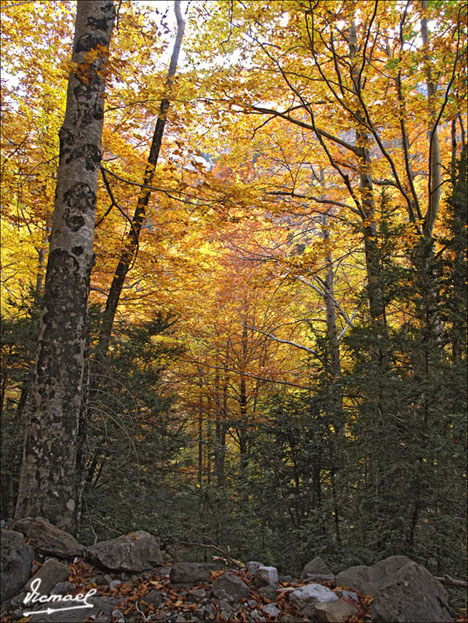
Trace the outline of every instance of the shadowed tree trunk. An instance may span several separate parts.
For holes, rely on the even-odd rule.
[[[68,531],[75,532],[76,482],[76,450],[86,345],[87,307],[90,274],[94,259],[93,248],[96,198],[101,152],[101,139],[104,111],[104,82],[103,78],[115,13],[113,0],[78,1],[72,59],[75,69],[69,74],[65,119],[60,132],[60,157],[45,287],[40,324],[37,355],[28,413],[16,513],[16,517],[40,515]]]
[[[151,186],[153,182],[156,167],[160,151],[168,112],[170,105],[170,100],[185,28],[185,23],[182,17],[180,6],[180,0],[175,0],[174,6],[177,23],[177,32],[166,80],[168,95],[161,101],[160,110],[154,132],[142,187],[138,197],[137,204],[131,223],[131,228],[129,232],[117,266],[107,299],[99,336],[98,355],[103,361],[106,357],[115,316],[126,276],[136,258],[140,233],[146,216],[146,211],[151,193]]]

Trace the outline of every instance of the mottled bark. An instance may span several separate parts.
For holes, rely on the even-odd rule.
[[[101,139],[104,111],[104,81],[103,76],[115,14],[114,0],[78,0],[72,61],[75,65],[69,76],[65,119],[60,132],[60,154],[56,192],[35,369],[29,404],[16,513],[16,517],[40,515],[64,529],[74,531],[76,500],[76,451],[86,343],[87,309],[90,272],[94,261],[93,246],[97,185],[101,154]]]
[[[143,186],[137,200],[137,205],[131,223],[131,228],[129,232],[117,266],[107,299],[99,336],[98,351],[99,356],[104,359],[107,353],[114,320],[126,276],[137,255],[140,232],[146,217],[146,212],[151,192],[149,188],[152,184],[161,147],[173,86],[185,28],[185,23],[182,17],[180,6],[180,0],[175,0],[174,4],[177,23],[177,32],[166,81],[168,94],[161,102],[160,110],[154,132],[143,181]]]

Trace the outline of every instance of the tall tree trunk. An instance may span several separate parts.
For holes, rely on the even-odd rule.
[[[126,276],[136,258],[140,233],[146,216],[146,211],[151,193],[150,187],[153,182],[156,167],[161,147],[168,112],[170,105],[170,100],[185,28],[185,23],[182,17],[180,6],[180,0],[175,0],[174,4],[177,23],[177,32],[170,63],[167,76],[167,86],[168,96],[161,100],[160,110],[155,128],[143,182],[143,186],[138,197],[137,204],[131,223],[131,228],[129,232],[117,266],[107,299],[100,332],[98,346],[98,354],[101,359],[105,359],[107,352],[115,316]]]
[[[16,513],[16,517],[40,515],[72,533],[75,529],[76,487],[76,447],[81,399],[86,342],[87,310],[90,274],[94,259],[93,248],[96,198],[101,152],[101,140],[104,112],[104,82],[102,75],[107,57],[115,13],[113,0],[78,0],[72,61],[78,67],[69,74],[65,120],[60,132],[60,156],[48,262],[38,342],[38,348],[26,428]]]
[[[430,143],[429,146],[429,168],[428,191],[428,206],[424,222],[424,235],[426,239],[431,239],[434,225],[438,212],[441,193],[441,171],[440,148],[437,124],[437,116],[435,104],[436,85],[432,74],[430,53],[429,50],[429,34],[427,18],[425,14],[427,10],[427,0],[421,0],[423,12],[421,19],[421,36],[423,44],[429,116],[428,134]]]
[[[367,146],[370,141],[370,137],[365,128],[364,115],[357,110],[356,117],[361,124],[356,130],[356,144],[359,149],[359,185],[362,205],[365,221],[363,225],[363,230],[370,314],[375,327],[385,325],[385,314],[383,297],[381,289],[381,275],[377,236],[377,229],[375,219],[375,205],[372,175],[371,159]],[[356,28],[354,21],[350,24],[349,35],[349,41],[350,57],[352,65],[351,72],[353,92],[357,95],[361,95],[361,80],[357,65],[355,61],[358,50]]]
[[[203,398],[202,389],[200,386],[200,393],[198,409],[198,484],[201,486],[203,482]]]
[[[242,374],[240,377],[240,396],[239,394],[240,412],[239,439],[240,463],[241,469],[244,470],[248,467],[249,458],[248,421],[247,394],[246,377]],[[243,323],[242,344],[242,356],[241,371],[244,372],[247,364],[248,338],[246,323]]]
[[[341,378],[341,363],[336,320],[336,313],[334,295],[334,281],[333,258],[329,241],[328,217],[326,213],[323,213],[321,218],[322,232],[322,238],[328,250],[327,255],[328,269],[325,278],[324,299],[326,311],[327,336],[328,340],[329,356],[329,373],[334,392],[335,412],[337,431],[340,437],[344,435],[343,408],[343,396],[340,382]]]

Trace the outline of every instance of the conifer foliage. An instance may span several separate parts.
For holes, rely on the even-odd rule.
[[[2,368],[3,517],[41,515],[91,541],[139,528],[159,534],[168,549],[181,542],[230,546],[234,557],[250,556],[295,572],[317,554],[338,565],[372,563],[390,554],[406,554],[442,575],[463,576],[465,570],[467,257],[466,4],[448,1],[210,1],[159,3],[103,0],[47,3],[3,2],[4,123],[2,129],[3,239]]]

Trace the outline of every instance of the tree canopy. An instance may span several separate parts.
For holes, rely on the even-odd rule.
[[[192,516],[190,541],[230,544],[236,554],[297,568],[320,552],[345,563],[371,563],[389,554],[406,553],[440,573],[463,574],[465,569],[466,283],[466,3],[448,0],[369,1],[355,0],[216,0],[174,3],[119,1],[108,63],[98,73],[106,84],[94,238],[81,409],[86,425],[80,444],[83,507],[80,530],[84,538],[142,527],[158,533],[169,543],[188,539],[183,517]],[[40,306],[52,250],[51,231],[68,76],[80,71],[71,55],[76,7],[74,2],[11,1],[2,3],[3,78],[2,173],[3,195],[2,405],[4,517],[13,515],[17,493],[26,405],[30,399]]]

